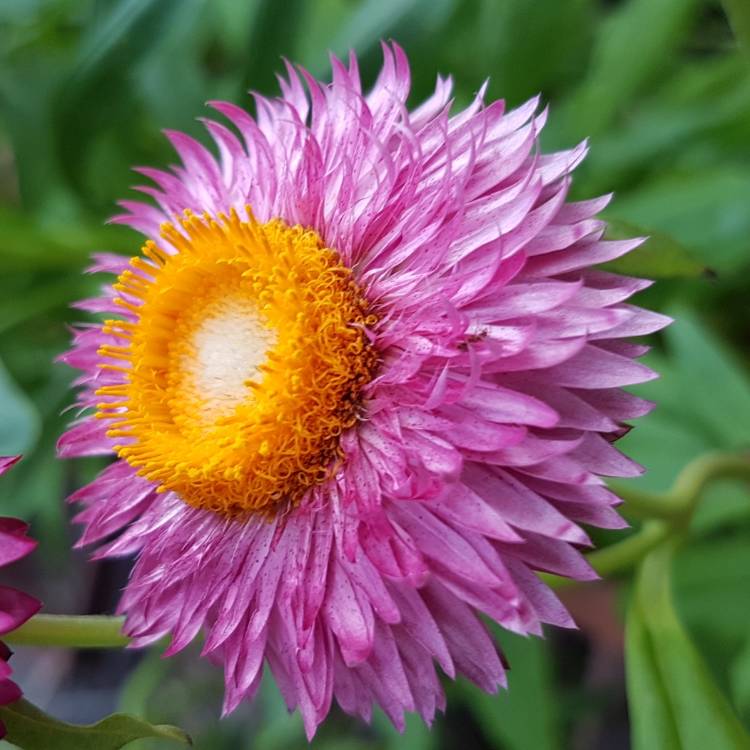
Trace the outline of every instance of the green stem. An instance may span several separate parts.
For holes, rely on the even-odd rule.
[[[690,506],[690,511],[694,508],[707,484],[716,479],[738,479],[750,482],[750,452],[741,453],[725,453],[707,454],[692,461],[680,472],[670,493],[676,503],[680,497]]]
[[[643,489],[626,483],[610,482],[610,487],[625,503],[618,509],[626,517],[640,520],[653,519],[674,520],[683,515],[685,511],[684,504],[678,498],[677,502],[670,491],[664,492],[655,492]]]
[[[750,482],[750,453],[718,453],[701,456],[689,463],[679,474],[670,490],[662,493],[652,492],[631,486],[627,483],[612,483],[612,488],[625,501],[624,512],[637,518],[646,519],[657,518],[674,521],[681,521],[683,525],[688,523],[706,485],[715,479],[738,479]]]
[[[121,633],[125,618],[119,617],[86,615],[80,616],[54,615],[41,614],[34,617],[16,630],[3,636],[3,640],[13,645],[78,648],[119,648],[129,644],[130,639]]]
[[[634,517],[648,519],[640,531],[617,543],[590,554],[587,559],[597,573],[603,578],[633,567],[664,540],[681,532],[688,524],[707,484],[716,479],[740,479],[750,482],[750,454],[745,453],[719,453],[702,456],[689,463],[679,474],[669,491],[662,493],[651,492],[619,483],[613,488],[625,501],[624,511]],[[543,575],[544,580],[556,589],[570,584],[574,581],[551,575]]]
[[[652,521],[647,523],[636,533],[617,543],[592,553],[586,558],[597,573],[603,578],[630,568],[634,566],[653,549],[669,536],[672,530],[669,525],[659,521]]]
[[[637,532],[619,542],[589,554],[586,559],[596,572],[603,578],[632,568],[671,534],[672,528],[669,524],[659,521],[649,521]],[[549,574],[539,574],[547,584],[556,589],[575,584],[573,580]]]

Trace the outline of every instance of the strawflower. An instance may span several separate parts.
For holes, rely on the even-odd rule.
[[[37,600],[25,593],[6,586],[0,586],[0,637],[18,628],[38,611],[41,605]],[[0,568],[8,565],[29,554],[36,546],[36,542],[26,535],[29,526],[16,519],[0,517]],[[10,679],[12,671],[8,663],[11,653],[5,644],[0,641],[0,706],[11,704],[19,700],[23,694],[17,684]],[[16,463],[19,457],[0,457],[0,474],[4,473]],[[0,720],[0,739],[6,735],[6,729]]]
[[[371,92],[363,95],[354,55],[346,66],[334,57],[330,85],[288,65],[277,100],[256,96],[256,118],[232,103],[211,102],[226,123],[204,120],[218,154],[178,131],[167,133],[183,164],[168,171],[139,169],[154,184],[137,188],[155,202],[122,201],[125,212],[114,220],[140,231],[147,241],[136,259],[99,254],[91,269],[118,277],[99,297],[79,304],[106,321],[80,327],[64,360],[81,371],[79,403],[83,415],[60,440],[61,456],[115,455],[116,461],[70,499],[83,505],[81,545],[98,545],[96,556],[138,556],[119,608],[136,646],[171,636],[170,655],[204,632],[203,653],[225,666],[225,713],[256,693],[266,664],[291,709],[299,708],[310,737],[336,700],[344,711],[369,719],[375,703],[401,728],[408,710],[430,722],[446,702],[435,665],[451,678],[461,673],[491,693],[506,682],[503,661],[478,612],[516,633],[541,635],[543,623],[572,628],[572,619],[535,571],[585,580],[597,577],[579,551],[591,543],[580,523],[615,529],[624,525],[601,475],[625,477],[641,472],[611,444],[649,404],[619,389],[654,376],[634,360],[644,349],[623,339],[660,329],[666,319],[624,302],[649,283],[590,268],[628,252],[642,240],[603,241],[605,223],[596,217],[610,197],[566,203],[572,171],[585,156],[585,144],[560,154],[540,155],[537,142],[546,117],[535,99],[507,113],[502,102],[483,103],[484,87],[466,109],[451,115],[451,79],[438,78],[434,95],[411,112],[406,106],[411,77],[403,50],[384,45],[384,66]]]

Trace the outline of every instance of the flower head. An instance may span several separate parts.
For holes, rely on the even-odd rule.
[[[38,611],[41,605],[36,599],[18,590],[0,585],[0,637],[18,628]],[[26,535],[29,526],[16,519],[0,517],[0,568],[12,563],[31,553],[37,543]],[[0,707],[18,701],[22,694],[20,689],[10,678],[12,671],[8,663],[12,652],[0,641]],[[19,457],[0,457],[0,474],[4,473],[18,461]],[[0,738],[5,737],[5,728],[0,720]]]
[[[336,700],[344,710],[368,719],[375,703],[400,727],[405,711],[418,711],[428,723],[445,702],[435,665],[451,677],[460,672],[490,692],[505,684],[504,666],[478,612],[515,632],[540,634],[543,622],[570,628],[572,619],[535,571],[583,579],[596,577],[577,548],[590,544],[579,523],[615,528],[623,525],[601,475],[630,476],[641,470],[612,447],[627,420],[647,412],[649,405],[619,388],[649,379],[653,373],[633,359],[644,350],[622,339],[660,329],[666,319],[624,302],[648,283],[590,268],[635,248],[641,241],[603,241],[604,222],[595,217],[610,198],[566,203],[572,171],[585,155],[585,146],[550,155],[538,154],[538,136],[546,118],[535,100],[507,113],[502,102],[483,104],[483,89],[465,110],[451,115],[451,80],[439,78],[433,96],[412,112],[405,107],[410,85],[406,55],[396,46],[384,46],[384,67],[371,92],[363,95],[354,56],[347,66],[333,58],[333,81],[326,86],[290,66],[278,100],[256,96],[257,118],[229,102],[211,103],[228,122],[205,121],[218,155],[182,133],[167,133],[183,163],[169,171],[139,169],[156,185],[139,187],[156,205],[125,200],[118,220],[147,237],[139,258],[98,255],[92,268],[118,277],[102,296],[79,304],[107,320],[79,328],[65,361],[81,370],[80,418],[59,442],[62,456],[114,454],[117,460],[71,499],[83,504],[81,544],[99,544],[98,556],[138,554],[120,609],[136,645],[172,635],[171,654],[205,631],[204,653],[224,663],[227,711],[256,693],[266,663],[290,707],[299,707],[310,736]]]

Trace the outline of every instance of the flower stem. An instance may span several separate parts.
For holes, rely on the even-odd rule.
[[[648,519],[638,532],[617,543],[588,555],[587,560],[600,576],[604,577],[633,567],[667,537],[678,535],[688,524],[707,484],[715,479],[738,479],[750,482],[750,452],[735,453],[714,453],[701,456],[691,462],[681,471],[670,489],[662,493],[651,492],[619,483],[612,488],[625,500],[624,511],[637,518]],[[575,581],[543,573],[541,577],[553,588],[561,588]]]
[[[612,488],[625,501],[624,512],[638,518],[649,519],[660,518],[687,524],[707,484],[715,479],[740,479],[750,482],[750,453],[713,453],[698,457],[682,469],[671,488],[665,492],[657,493],[630,486],[626,483],[612,483]]]
[[[670,493],[675,498],[686,498],[690,504],[695,505],[706,485],[714,479],[738,479],[750,482],[750,451],[739,453],[715,453],[702,456],[689,463],[679,474]]]
[[[19,628],[3,636],[3,640],[13,645],[78,648],[119,648],[129,644],[130,639],[121,632],[125,619],[121,617],[90,615],[86,616],[50,615],[42,614],[34,617]]]
[[[590,554],[587,559],[596,572],[603,578],[634,566],[654,548],[670,535],[671,529],[668,524],[658,521],[651,521],[644,524],[641,530],[618,543],[609,546]]]
[[[589,554],[586,559],[595,571],[603,578],[622,571],[632,568],[653,549],[669,536],[672,531],[672,526],[662,521],[649,521],[636,533],[619,542]],[[549,574],[540,574],[541,578],[552,588],[560,588],[578,583],[573,580]]]

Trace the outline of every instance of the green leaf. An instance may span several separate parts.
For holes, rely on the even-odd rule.
[[[735,34],[739,43],[744,49],[746,53],[750,54],[750,4],[745,0],[723,0],[725,8]]]
[[[656,663],[652,642],[638,606],[631,604],[627,614],[626,627],[626,654],[627,684],[631,731],[631,739],[633,750],[680,750],[678,732],[664,684]]]
[[[80,267],[85,262],[88,255],[86,245],[82,243],[61,241],[58,233],[36,227],[27,216],[0,206],[0,221],[3,227],[3,240],[0,246],[0,256],[5,270],[26,270],[32,265],[34,269],[51,268]],[[76,240],[81,240],[80,236],[76,236]]]
[[[253,24],[260,5],[260,0],[251,0],[245,3],[238,3],[234,0],[217,0],[204,8],[211,12],[216,28],[216,32],[220,37],[224,46],[233,54],[242,54],[245,50],[247,31]]]
[[[148,715],[148,708],[153,697],[160,685],[164,683],[166,677],[172,666],[172,661],[163,659],[160,649],[150,649],[143,653],[140,663],[131,672],[122,688],[119,703],[117,708],[126,713],[140,715]]]
[[[606,269],[619,273],[652,279],[696,278],[706,274],[708,270],[685,246],[666,233],[646,230],[624,221],[608,220],[607,238],[616,240],[648,235],[648,240],[636,249],[622,257],[605,265]]]
[[[380,710],[376,710],[373,716],[373,727],[377,729],[382,739],[382,750],[402,750],[406,747],[410,750],[435,750],[439,747],[437,733],[427,726],[419,716],[414,714],[407,714],[405,718],[406,725],[403,733],[398,731]],[[326,743],[326,750],[330,747],[330,743]],[[372,746],[368,745],[363,746],[367,748]]]
[[[747,60],[737,54],[687,62],[646,100],[641,102],[623,119],[596,139],[583,170],[583,185],[577,187],[585,195],[610,191],[621,186],[631,188],[633,179],[637,179],[640,186],[648,185],[649,176],[659,177],[664,167],[682,159],[691,159],[692,155],[720,148],[726,162],[732,159],[727,150],[732,148],[733,130],[747,131],[742,127],[750,114],[750,78],[747,74]],[[704,154],[704,163],[715,164],[715,158]],[[740,152],[744,147],[744,142],[739,142]],[[620,198],[614,204],[616,210]]]
[[[574,124],[571,131],[576,138],[584,133],[597,134],[606,128],[615,116],[639,91],[673,61],[676,48],[681,41],[698,5],[698,0],[631,0],[623,4],[601,25],[589,68],[588,78],[568,103],[567,115]]]
[[[349,49],[364,51],[376,45],[380,39],[388,38],[399,26],[409,28],[410,24],[405,23],[409,18],[419,17],[420,25],[429,24],[434,25],[436,20],[444,20],[450,12],[454,4],[454,0],[366,0],[359,4],[333,40],[332,48],[342,54]]]
[[[750,535],[745,521],[745,529],[735,528],[732,535],[724,535],[718,545],[715,539],[694,539],[682,549],[676,559],[673,573],[675,595],[679,611],[707,655],[707,648],[712,652],[710,664],[726,666],[741,648],[748,633],[747,614],[750,609]],[[746,490],[744,499],[748,505],[750,501]],[[708,504],[712,498],[706,497],[703,504]]]
[[[0,361],[0,455],[11,455],[27,452],[37,441],[41,427],[41,421],[35,406],[20,388],[16,384],[6,370],[4,366]]]
[[[77,59],[68,75],[64,77],[55,93],[53,110],[56,151],[65,174],[70,184],[83,193],[82,181],[86,171],[81,166],[86,164],[93,144],[101,139],[100,127],[103,118],[119,117],[133,121],[137,105],[132,90],[132,84],[127,75],[152,48],[160,43],[164,31],[189,4],[171,0],[121,0],[107,4],[107,11],[96,15],[86,26],[86,31],[79,42]]]
[[[617,216],[637,225],[664,232],[691,249],[695,258],[716,270],[720,275],[733,273],[747,266],[750,247],[750,214],[747,210],[747,197],[750,193],[750,173],[738,163],[725,162],[720,165],[699,166],[687,165],[679,169],[665,169],[654,179],[643,184],[635,192],[619,195],[617,202]]]
[[[511,667],[508,673],[509,689],[500,691],[498,695],[490,695],[464,681],[459,681],[455,686],[467,708],[474,716],[492,745],[510,750],[557,750],[562,747],[561,742],[557,701],[552,681],[552,672],[548,643],[538,638],[527,638],[504,632],[493,626],[493,632],[499,641]],[[528,722],[528,706],[534,706],[534,722]]]
[[[746,719],[750,718],[750,637],[748,637],[744,647],[734,662],[731,668],[730,674],[732,694],[735,704],[740,712]]]
[[[68,724],[55,719],[25,700],[0,708],[0,718],[7,728],[7,739],[24,750],[119,750],[135,740],[145,738],[157,738],[174,741],[186,745],[192,745],[190,737],[177,727],[165,725],[152,725],[135,717],[124,714],[112,715],[93,725],[81,726]]]
[[[619,441],[618,446],[624,453],[645,466],[646,471],[642,476],[626,481],[644,489],[665,490],[670,487],[681,468],[697,456],[709,451],[714,447],[710,439],[691,423],[687,417],[683,419],[668,411],[667,403],[659,402],[656,411],[639,421],[635,429],[631,431]],[[668,381],[670,370],[658,368],[662,378]],[[664,389],[669,388],[669,382],[665,382]],[[653,367],[653,357],[648,361]]]
[[[101,22],[88,25],[89,30],[80,41],[77,65],[73,75],[73,80],[82,87],[88,84],[89,80],[101,76],[102,72],[121,63],[126,55],[141,52],[149,47],[158,37],[158,27],[166,22],[177,4],[174,0],[121,0],[112,4],[108,4],[111,8],[110,12],[102,16]]]
[[[227,56],[225,77],[230,81],[212,79],[194,52],[217,37],[227,44],[230,38],[225,33],[230,21],[223,25],[216,19],[203,19],[208,6],[189,0],[182,5],[183,13],[179,23],[171,24],[161,35],[158,43],[131,70],[135,98],[148,113],[150,123],[142,125],[144,138],[155,148],[148,158],[162,160],[172,148],[158,138],[157,127],[163,125],[182,130],[200,139],[205,137],[205,131],[195,118],[205,111],[205,101],[215,98],[237,98],[244,55]],[[122,134],[113,131],[108,143],[102,142],[100,152],[92,163],[86,187],[95,193],[101,180],[107,180],[107,171],[129,172],[130,162],[136,158],[145,158],[126,152],[122,147]],[[234,19],[233,36],[241,35],[243,47],[246,43],[246,26],[240,26],[240,19]],[[219,4],[209,6],[218,14]],[[245,90],[238,103],[245,104]]]
[[[646,466],[647,470],[643,476],[630,481],[649,489],[667,489],[682,466],[699,454],[718,449],[737,449],[747,445],[747,426],[750,422],[750,377],[724,344],[688,309],[680,307],[667,309],[675,321],[665,331],[667,358],[653,353],[644,359],[662,377],[632,389],[639,395],[655,402],[658,407],[619,443],[621,449]]]
[[[262,707],[263,723],[255,735],[253,747],[259,750],[285,750],[289,748],[303,747],[305,742],[305,736],[303,724],[299,712],[290,713],[286,706],[277,686],[273,680],[263,680],[261,684],[260,693],[258,698]]]
[[[57,216],[67,220],[78,215],[78,203],[75,197],[67,191],[57,151],[57,138],[51,112],[51,99],[61,76],[58,70],[51,66],[40,69],[30,66],[13,66],[2,64],[0,68],[0,115],[12,146],[17,172],[19,192],[25,206],[43,212],[46,217]]]
[[[61,275],[50,280],[38,279],[27,291],[15,287],[12,298],[0,300],[0,332],[5,332],[25,321],[42,315],[59,308],[65,308],[74,300],[79,299],[96,290],[95,284],[90,278],[79,275]]]
[[[628,616],[626,665],[634,750],[660,750],[674,748],[678,750],[737,750],[750,748],[750,737],[740,723],[678,619],[673,605],[671,589],[671,570],[673,543],[666,543],[654,550],[641,564]]]
[[[278,3],[273,0],[257,0],[254,13],[250,19],[250,27],[246,43],[245,68],[243,76],[243,90],[250,89],[265,92],[276,91],[275,71],[283,70],[282,56],[292,58],[296,43],[301,30],[301,20],[305,17],[303,12],[305,4],[302,0],[288,0],[284,7],[284,19],[281,23],[278,14]]]
[[[482,72],[490,77],[492,89],[510,103],[523,101],[542,91],[548,95],[566,83],[580,81],[580,71],[587,64],[591,41],[597,17],[596,0],[568,0],[564,3],[554,0],[535,0],[532,5],[526,0],[510,0],[500,3],[485,0],[480,6],[482,10],[480,16],[469,31],[470,37],[476,39],[474,54],[480,53],[477,68],[485,58],[489,67]],[[459,59],[466,57],[466,52],[461,52]]]
[[[672,313],[677,322],[668,329],[667,341],[684,384],[685,393],[691,400],[691,410],[712,437],[716,446],[731,448],[746,446],[750,421],[750,379],[747,374],[717,337],[685,309],[677,309]]]

